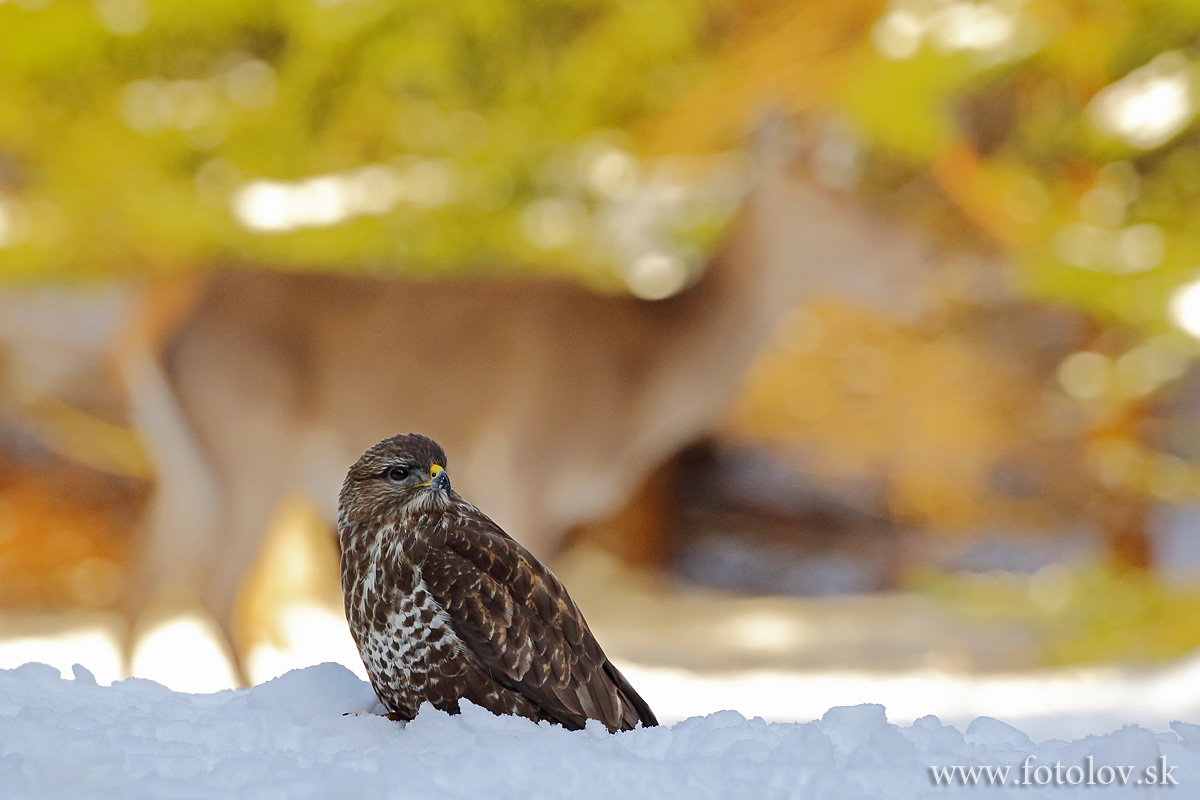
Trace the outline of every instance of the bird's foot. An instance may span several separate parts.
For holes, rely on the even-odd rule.
[[[393,721],[404,722],[410,721],[408,717],[403,716],[396,712],[390,712],[378,716],[383,716]],[[367,715],[376,716],[365,711],[357,711],[355,712],[344,712],[342,716],[362,716]]]

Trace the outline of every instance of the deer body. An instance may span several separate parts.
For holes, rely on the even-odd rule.
[[[165,586],[189,584],[228,633],[237,587],[253,559],[272,511],[283,492],[302,490],[332,519],[340,475],[366,446],[398,432],[419,431],[437,438],[451,455],[455,484],[539,557],[550,553],[568,528],[616,510],[659,463],[715,428],[738,387],[740,377],[784,313],[803,295],[841,290],[894,304],[896,279],[905,281],[926,258],[919,242],[805,181],[784,179],[779,171],[756,188],[718,256],[698,283],[673,298],[656,302],[599,294],[568,283],[541,280],[418,280],[297,274],[229,272],[210,276],[156,346],[147,334],[126,348],[123,366],[139,424],[160,483],[142,555],[134,613]]]

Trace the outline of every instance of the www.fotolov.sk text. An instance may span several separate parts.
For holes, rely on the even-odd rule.
[[[1095,766],[1093,756],[1087,756],[1083,764],[1065,767],[1060,760],[1052,764],[1036,764],[1037,758],[1031,754],[1014,770],[1014,765],[998,766],[991,765],[971,766],[930,766],[930,773],[934,785],[1009,785],[1020,786],[1075,785],[1104,786],[1110,785],[1165,786],[1177,786],[1176,765],[1168,765],[1164,755],[1158,761],[1142,769],[1132,766]]]

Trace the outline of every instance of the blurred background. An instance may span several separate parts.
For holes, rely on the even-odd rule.
[[[344,470],[376,438],[417,427],[447,444],[455,485],[554,566],[613,656],[666,719],[731,707],[772,719],[809,719],[835,703],[886,702],[892,717],[1000,715],[1069,736],[1064,719],[1160,720],[1200,708],[1200,348],[1200,128],[1200,5],[1187,0],[539,0],[535,2],[0,0],[0,665],[82,663],[103,682],[139,674],[187,691],[214,691],[331,659],[363,672],[343,623],[330,511]],[[442,381],[478,387],[478,405],[453,404],[433,421],[397,401],[366,425],[353,402],[314,391],[299,411],[270,386],[324,386],[336,372],[341,386],[375,386],[383,373],[407,390],[436,396]],[[286,463],[312,462],[321,478],[261,486],[221,462],[242,428],[329,446],[287,451]],[[390,331],[356,339],[370,297],[410,297]],[[534,463],[571,477],[506,506]],[[222,509],[243,501],[268,510],[260,524],[233,526]],[[470,357],[528,335],[534,356]],[[421,345],[442,329],[453,331],[453,358]],[[572,393],[584,374],[589,405]]]

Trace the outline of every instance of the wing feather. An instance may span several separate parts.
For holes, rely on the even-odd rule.
[[[657,724],[651,710],[607,659],[582,615],[560,582],[520,545],[482,514],[463,514],[447,531],[444,546],[429,548],[420,569],[427,588],[450,617],[456,634],[495,682],[521,695],[539,708],[546,718],[570,728],[581,728],[589,717],[600,721],[611,730],[630,729],[640,721],[645,725]]]

